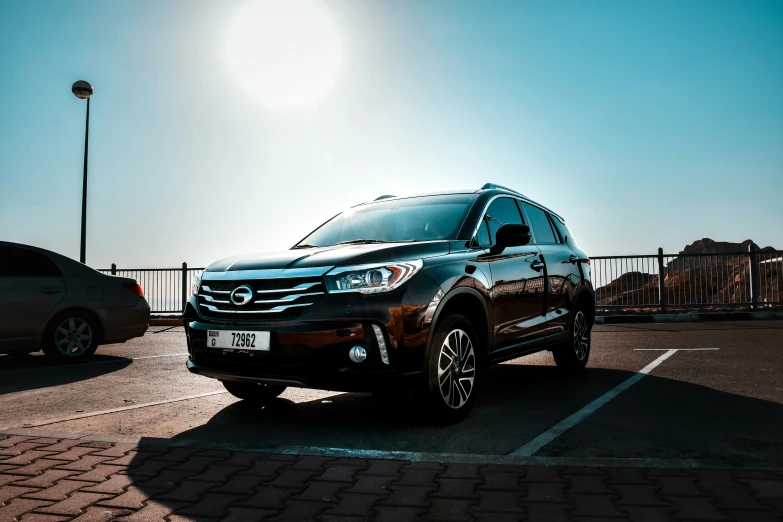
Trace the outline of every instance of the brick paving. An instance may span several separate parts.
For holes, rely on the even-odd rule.
[[[49,438],[0,434],[0,522],[23,521],[258,521],[440,521],[531,521],[554,522],[560,520],[601,521],[783,521],[783,472],[736,470],[553,467],[438,463],[271,454]]]

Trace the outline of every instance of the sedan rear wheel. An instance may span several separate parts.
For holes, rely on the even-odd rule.
[[[77,361],[89,358],[98,348],[97,327],[94,320],[85,313],[75,311],[61,314],[52,321],[45,335],[43,349],[45,354],[61,362]]]

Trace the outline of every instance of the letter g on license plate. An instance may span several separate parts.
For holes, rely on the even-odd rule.
[[[270,332],[256,331],[207,330],[207,348],[221,348],[262,351],[269,351],[270,347],[270,340],[271,336]]]

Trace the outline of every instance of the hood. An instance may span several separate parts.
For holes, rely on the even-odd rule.
[[[449,240],[402,243],[386,243],[331,246],[327,247],[296,249],[263,254],[253,254],[231,257],[214,262],[207,267],[207,272],[250,270],[281,269],[345,266],[411,260],[444,255],[449,253]]]

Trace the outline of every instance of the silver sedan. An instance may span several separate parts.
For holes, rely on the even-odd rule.
[[[150,309],[140,285],[133,279],[103,274],[64,256],[40,248],[0,241],[0,353],[26,353],[43,350],[46,355],[63,362],[84,359],[93,354],[99,345],[121,342],[144,335],[149,325]]]

